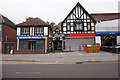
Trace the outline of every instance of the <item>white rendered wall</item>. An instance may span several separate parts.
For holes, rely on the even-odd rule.
[[[20,36],[20,32],[21,28],[19,27],[17,27],[17,36]]]
[[[32,32],[32,27],[30,27],[30,36],[34,34],[32,34],[33,30]]]
[[[117,44],[120,43],[120,36],[117,36]]]
[[[44,27],[44,35],[47,36],[48,34],[48,27]]]
[[[33,28],[33,37],[34,35],[34,26]]]
[[[118,21],[120,20],[110,20],[112,21],[107,21],[101,22],[96,24],[95,29],[96,27],[96,32],[99,32],[104,31],[102,32],[111,31],[118,31]]]
[[[101,46],[101,36],[96,36],[95,38],[97,44],[98,42]]]

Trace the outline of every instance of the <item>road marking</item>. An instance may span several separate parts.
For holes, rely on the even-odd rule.
[[[77,54],[82,55],[84,55],[78,52],[76,52]]]
[[[8,61],[11,61],[13,59],[8,59]]]
[[[95,62],[95,59],[93,59],[93,62]]]
[[[61,56],[63,56],[63,53],[61,53]]]
[[[59,62],[60,61],[56,61],[55,64],[58,64]]]

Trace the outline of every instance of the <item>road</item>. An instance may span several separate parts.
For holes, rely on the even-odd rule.
[[[92,63],[88,64],[3,64],[3,70],[2,68],[3,72],[3,78],[117,78],[118,76],[118,63],[116,62],[112,63],[98,63],[90,64]]]

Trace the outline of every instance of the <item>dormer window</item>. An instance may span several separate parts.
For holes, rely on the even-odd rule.
[[[23,28],[22,29],[22,35],[29,35],[30,31],[30,28],[26,27],[25,27]]]
[[[79,31],[83,31],[84,30],[83,27],[83,23],[81,22],[77,23],[75,23],[75,30]]]
[[[42,35],[43,37],[43,27],[38,27],[36,28],[35,29],[35,35],[40,36]]]

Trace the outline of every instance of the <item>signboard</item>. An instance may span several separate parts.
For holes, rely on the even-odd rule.
[[[18,39],[42,39],[44,37],[40,36],[22,36],[18,37]]]
[[[120,35],[120,31],[115,31],[111,32],[95,32],[96,36],[115,36]]]
[[[87,34],[70,34],[70,37],[95,37],[95,33],[87,33],[89,34],[85,33]]]

